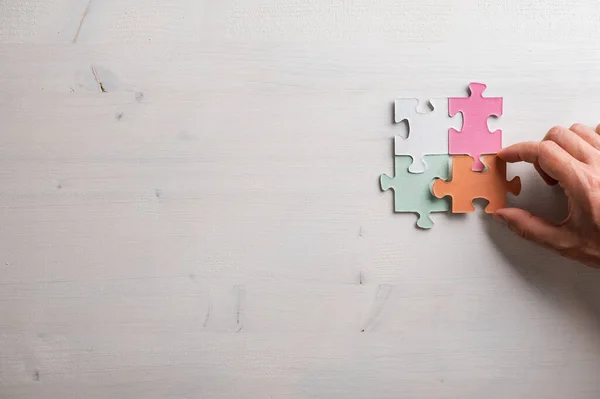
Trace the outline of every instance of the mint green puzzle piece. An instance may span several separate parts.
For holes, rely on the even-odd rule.
[[[445,198],[439,199],[434,196],[431,191],[431,185],[434,179],[439,178],[445,180],[449,180],[450,176],[450,159],[449,155],[428,155],[423,158],[427,167],[423,173],[411,173],[408,171],[413,159],[409,156],[394,156],[395,168],[395,176],[390,178],[387,174],[380,175],[380,185],[383,192],[391,188],[394,192],[394,208],[395,212],[410,212],[418,214],[417,226],[424,229],[429,229],[433,227],[433,222],[429,215],[432,212],[446,212],[450,210],[450,204],[449,200]]]

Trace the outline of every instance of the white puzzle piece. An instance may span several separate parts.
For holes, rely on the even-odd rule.
[[[430,99],[429,101],[434,110],[427,112],[419,112],[417,108],[420,102],[416,99],[399,99],[395,101],[395,122],[399,123],[405,120],[408,122],[408,137],[405,139],[399,136],[395,136],[395,155],[410,155],[413,161],[408,171],[412,173],[422,173],[426,170],[427,166],[424,160],[424,155],[436,155],[449,154],[449,128],[462,129],[462,115],[449,116],[447,98]]]

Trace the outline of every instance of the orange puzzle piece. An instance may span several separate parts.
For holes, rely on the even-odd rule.
[[[485,213],[492,213],[499,209],[506,207],[506,199],[507,191],[517,196],[521,190],[521,179],[517,177],[510,181],[506,181],[506,163],[494,155],[483,156],[483,163],[489,168],[484,172],[471,171],[474,160],[471,156],[452,156],[452,181],[445,181],[438,178],[433,185],[433,193],[438,199],[447,196],[452,196],[452,213],[468,213],[474,211],[472,200],[478,198],[488,199],[489,203],[485,209]]]

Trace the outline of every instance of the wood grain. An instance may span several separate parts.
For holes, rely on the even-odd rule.
[[[599,2],[537,1],[310,1],[242,0],[164,2],[156,0],[0,0],[0,398],[482,398],[597,398],[600,393],[600,275],[519,240],[478,212],[467,217],[433,216],[436,227],[428,233],[414,229],[415,216],[392,214],[392,194],[379,192],[378,175],[393,172],[391,108],[397,96],[433,97],[461,95],[470,81],[487,82],[490,95],[505,96],[505,116],[491,127],[504,130],[504,143],[540,139],[553,124],[597,123],[600,118],[600,65]],[[555,219],[564,214],[564,198],[544,185],[531,169],[518,165],[508,171],[523,178],[523,194],[511,202]]]

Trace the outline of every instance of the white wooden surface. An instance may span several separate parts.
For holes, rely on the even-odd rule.
[[[0,398],[598,398],[600,394],[600,275],[520,241],[479,213],[465,217],[433,216],[437,226],[429,233],[414,229],[414,216],[392,214],[392,194],[378,191],[378,174],[392,172],[392,104],[398,96],[436,97],[462,94],[469,80],[487,82],[490,95],[505,96],[505,117],[492,125],[504,129],[504,144],[541,137],[553,124],[597,123],[600,118],[600,3],[596,0],[479,0],[211,0],[0,0]],[[529,167],[513,166],[509,173],[523,176],[524,193],[512,202],[558,219],[564,212],[564,198],[544,186]]]

